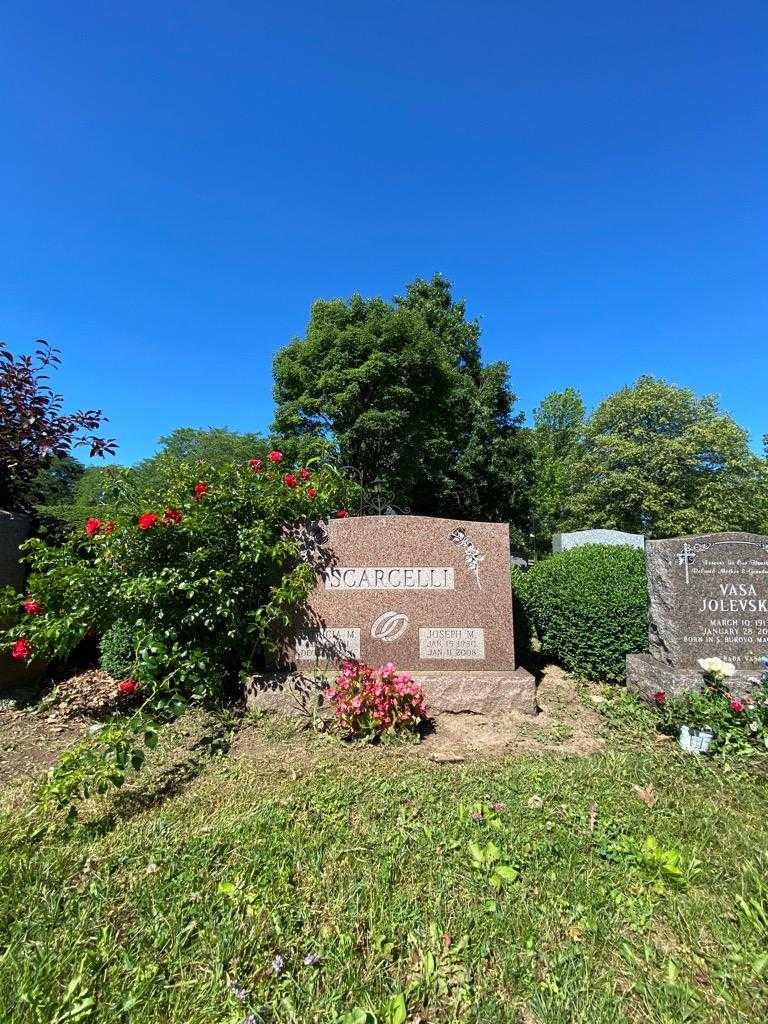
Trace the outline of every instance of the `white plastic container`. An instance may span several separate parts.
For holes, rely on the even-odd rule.
[[[682,725],[679,738],[679,745],[682,750],[687,752],[702,753],[707,751],[713,738],[713,733],[709,728],[700,729]]]

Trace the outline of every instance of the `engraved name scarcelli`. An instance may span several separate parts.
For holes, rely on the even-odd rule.
[[[326,590],[454,590],[454,569],[450,567],[426,566],[365,566],[361,567],[339,566],[326,570],[324,586]]]
[[[451,532],[449,536],[450,541],[464,550],[465,561],[470,571],[474,574],[478,589],[482,589],[479,577],[479,568],[485,557],[476,546],[476,545],[469,540],[464,529],[459,527]]]

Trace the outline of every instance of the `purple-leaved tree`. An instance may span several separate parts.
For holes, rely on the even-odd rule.
[[[115,454],[117,448],[115,440],[101,437],[96,433],[107,419],[100,410],[96,409],[67,413],[63,412],[63,398],[51,388],[47,371],[56,368],[60,362],[60,352],[47,342],[39,340],[34,354],[15,357],[4,342],[0,341],[0,509],[14,512],[27,511],[30,484],[40,470],[49,464],[54,457],[68,455],[75,447],[88,447],[91,457]]]

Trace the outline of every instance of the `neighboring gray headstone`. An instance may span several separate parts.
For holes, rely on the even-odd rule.
[[[10,586],[20,591],[24,588],[26,570],[20,560],[19,546],[30,534],[31,522],[27,516],[0,511],[0,587]],[[2,652],[0,656],[0,687],[5,701],[16,699],[27,693],[27,688],[39,679],[45,664],[38,662],[32,664],[12,659],[9,654]],[[0,628],[9,623],[0,622]]]
[[[737,672],[732,685],[733,692],[747,693],[751,688],[751,678],[762,671],[761,658],[768,655],[768,536],[743,533],[722,533],[649,541],[646,548],[649,602],[649,655],[630,655],[627,662],[627,682],[629,688],[650,697],[657,690],[673,693],[700,687],[701,675],[697,662],[701,658],[718,657],[735,665]]]
[[[625,546],[642,549],[645,545],[645,539],[643,535],[636,534],[610,529],[591,529],[580,531],[554,534],[552,540],[552,549],[553,553],[593,544],[597,544],[609,546]]]
[[[25,569],[20,559],[19,545],[28,538],[31,524],[27,516],[0,511],[0,587],[11,586],[19,590],[23,588],[25,577]]]

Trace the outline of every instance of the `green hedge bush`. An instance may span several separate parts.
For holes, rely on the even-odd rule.
[[[556,658],[565,668],[586,678],[624,682],[626,654],[647,650],[648,626],[645,554],[641,550],[616,546],[590,545],[556,554],[536,564],[526,573],[514,573],[513,584],[539,639],[542,653]]]
[[[117,620],[105,632],[100,641],[100,665],[103,670],[118,679],[131,674],[136,661],[136,650],[135,629],[131,624],[122,620]]]

